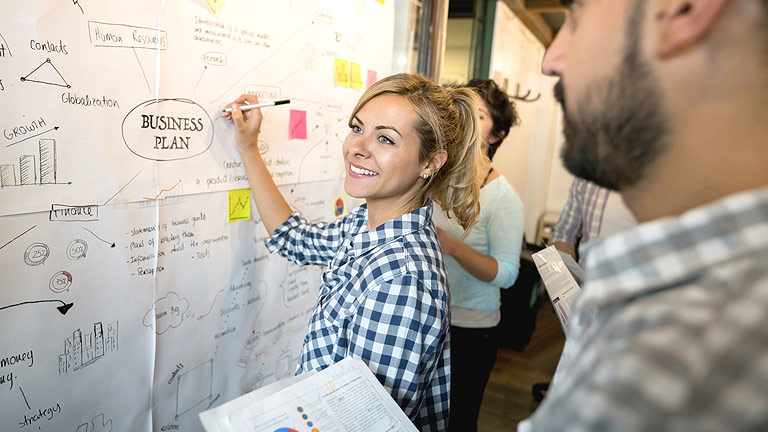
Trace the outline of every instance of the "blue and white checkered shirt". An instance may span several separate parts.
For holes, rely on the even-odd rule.
[[[661,431],[737,431],[768,430],[768,187],[732,195],[690,211],[678,217],[659,219],[601,240],[591,249],[586,260],[586,280],[576,301],[567,332],[567,341],[551,387],[544,401],[531,418],[520,424],[518,431]]]
[[[270,252],[279,251],[281,255],[299,264],[326,265],[316,307],[310,320],[299,361],[297,374],[311,370],[320,370],[349,356],[364,360],[416,426],[425,431],[445,431],[449,413],[449,337],[450,319],[446,272],[436,232],[432,223],[432,209],[431,204],[390,221],[372,230],[366,231],[368,209],[364,204],[345,217],[332,223],[310,224],[295,213],[277,229],[266,244]]]

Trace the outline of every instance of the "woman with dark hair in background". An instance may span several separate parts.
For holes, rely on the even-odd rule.
[[[451,407],[449,430],[459,432],[476,431],[478,415],[485,387],[496,358],[498,343],[497,325],[500,321],[500,288],[507,288],[514,284],[519,272],[519,264],[523,235],[523,205],[515,190],[502,175],[492,168],[491,160],[512,126],[519,121],[514,104],[493,80],[473,79],[466,86],[477,92],[482,152],[485,156],[479,165],[477,183],[481,187],[480,198],[481,210],[477,224],[467,232],[457,223],[439,215],[435,220],[438,227],[438,235],[445,258],[451,295]]]

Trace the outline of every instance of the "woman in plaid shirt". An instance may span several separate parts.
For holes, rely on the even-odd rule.
[[[363,359],[416,426],[425,431],[446,430],[449,413],[449,356],[450,300],[441,250],[432,220],[433,200],[467,229],[475,222],[480,209],[476,167],[480,156],[477,111],[471,90],[446,89],[420,75],[396,74],[373,84],[362,96],[349,118],[350,131],[341,149],[346,167],[345,191],[367,202],[336,222],[313,224],[293,213],[275,185],[259,153],[257,143],[262,116],[259,110],[241,111],[238,105],[256,102],[252,95],[243,95],[234,101],[232,113],[223,115],[234,124],[236,146],[241,155],[260,216],[272,237],[266,242],[268,248],[299,264],[326,265],[316,307],[310,320],[296,373],[322,369],[348,356]]]

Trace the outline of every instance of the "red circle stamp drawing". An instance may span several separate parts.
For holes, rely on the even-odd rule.
[[[64,291],[68,291],[71,285],[73,280],[72,276],[69,272],[65,271],[58,271],[51,279],[49,285],[50,290],[56,293],[60,293]]]

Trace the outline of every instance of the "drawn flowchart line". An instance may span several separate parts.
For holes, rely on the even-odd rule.
[[[140,171],[130,179],[123,187],[110,198],[102,205],[106,205],[113,199],[118,195],[143,171]]]
[[[147,78],[143,67],[136,51],[133,47],[131,48],[136,58],[147,86],[149,92],[152,93],[152,91]]]
[[[33,82],[50,85],[68,88],[71,88],[64,78],[49,58],[43,62],[43,63],[21,79],[22,82]],[[37,78],[37,75],[41,75],[46,71],[40,69],[47,65],[47,68],[51,69],[55,72],[56,76],[51,76],[44,80],[41,78]],[[53,82],[57,75],[61,82]],[[34,75],[35,75],[35,79],[30,79]],[[48,72],[50,75],[50,70]]]
[[[30,231],[36,227],[36,225],[28,229],[11,240],[2,246],[0,246],[0,250],[1,249],[7,246],[11,243]]]
[[[219,295],[223,293],[225,289],[221,289],[215,296],[210,308],[209,309],[206,313],[197,317],[197,319],[198,321],[204,318],[208,315],[209,315],[213,308]]]
[[[110,245],[111,248],[113,248],[117,245],[113,242],[110,242],[101,238],[92,231],[84,227],[82,227],[82,228],[90,233],[95,237],[105,243],[109,245]]]
[[[204,401],[213,399],[213,358],[178,376],[177,382],[176,412],[175,417],[177,421],[181,416],[192,410]]]
[[[203,76],[207,70],[207,66],[205,66],[203,71],[200,76],[197,82],[193,91],[193,93],[195,93],[203,77]]]
[[[302,27],[297,30],[292,34],[285,39],[280,45],[276,47],[274,51],[261,62],[245,73],[242,77],[237,80],[218,97],[210,102],[212,104],[220,100],[226,95],[240,82],[246,78],[250,74],[254,72],[268,61],[286,44],[298,34],[308,28],[314,24],[314,22],[311,22],[303,27]]]
[[[327,137],[323,137],[308,150],[303,157],[299,165],[297,179],[290,192],[293,193],[297,185],[301,183],[301,179],[302,167],[304,162],[309,154],[319,145],[324,141],[327,141]]]
[[[31,410],[31,408],[25,395],[21,387],[19,385],[19,389],[28,408],[29,409]]]

